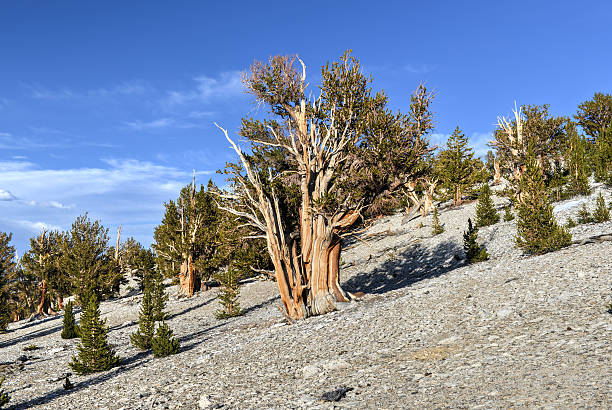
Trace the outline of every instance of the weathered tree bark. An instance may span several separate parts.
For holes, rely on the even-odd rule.
[[[285,232],[276,192],[266,192],[258,174],[253,169],[241,150],[228,135],[227,130],[220,128],[237,153],[246,172],[246,177],[235,174],[243,189],[243,196],[228,195],[228,197],[246,201],[248,211],[220,207],[247,220],[249,224],[264,232],[273,265],[282,303],[289,318],[298,319],[334,311],[336,302],[347,302],[351,297],[341,289],[339,278],[339,259],[341,250],[340,233],[352,225],[359,217],[359,210],[342,207],[330,215],[312,206],[332,192],[334,171],[344,158],[344,148],[352,139],[348,125],[343,129],[338,129],[335,124],[335,111],[330,112],[331,122],[325,125],[307,117],[305,98],[301,99],[299,106],[284,105],[292,120],[295,127],[290,133],[289,141],[274,134],[278,143],[268,144],[284,148],[298,164],[298,174],[300,178],[301,196],[299,234]],[[300,85],[304,86],[305,70]]]
[[[494,185],[499,185],[501,182],[501,175],[500,164],[498,160],[494,156]]]
[[[201,284],[196,270],[194,264],[194,250],[197,232],[201,224],[201,216],[195,213],[195,169],[194,171],[192,184],[189,201],[189,206],[192,213],[191,217],[187,221],[186,208],[183,203],[181,214],[181,233],[182,249],[186,250],[182,253],[183,259],[180,269],[179,278],[179,288],[182,293],[191,298],[195,292],[199,290]]]

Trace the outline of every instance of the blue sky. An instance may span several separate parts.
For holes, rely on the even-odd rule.
[[[233,157],[227,143],[212,122],[217,122],[235,133],[241,117],[258,113],[249,96],[243,93],[238,76],[256,59],[266,59],[273,54],[298,54],[307,63],[309,83],[316,86],[321,64],[338,58],[347,47],[361,60],[364,71],[374,77],[373,89],[385,89],[393,107],[407,111],[410,94],[421,81],[435,91],[436,130],[433,139],[441,144],[457,125],[464,130],[480,153],[484,153],[498,115],[509,115],[514,104],[550,104],[554,115],[572,115],[578,103],[591,98],[595,91],[612,92],[612,5],[608,2],[499,2],[481,1],[393,2],[349,1],[320,2],[88,1],[43,1],[0,2],[0,231],[12,232],[20,254],[27,249],[29,239],[43,227],[68,229],[75,217],[86,211],[113,231],[122,224],[124,234],[149,245],[154,227],[162,220],[163,202],[176,197],[181,186],[188,184],[194,167],[202,184],[210,178],[223,182],[215,172]]]

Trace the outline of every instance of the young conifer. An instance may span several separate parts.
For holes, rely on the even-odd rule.
[[[81,342],[78,347],[78,356],[73,357],[69,366],[78,374],[86,374],[108,370],[120,363],[121,359],[113,350],[107,341],[107,329],[104,321],[100,319],[99,303],[95,294],[89,293],[85,298],[87,301],[87,305],[81,317],[80,334]]]
[[[2,389],[2,385],[5,380],[5,376],[3,376],[0,380],[0,407],[2,407],[10,402],[10,395]]]
[[[178,340],[173,336],[173,332],[169,328],[164,321],[159,323],[157,330],[153,339],[152,340],[152,347],[153,353],[155,357],[163,357],[178,353],[180,348],[180,344]]]
[[[476,225],[479,227],[488,226],[497,223],[499,220],[499,215],[495,209],[493,201],[491,197],[491,191],[489,185],[485,183],[481,189],[476,210]]]
[[[215,313],[217,318],[222,319],[242,315],[242,311],[239,306],[238,297],[240,291],[239,278],[239,271],[230,265],[225,269],[221,270],[216,276],[216,279],[221,283],[221,289],[218,298],[221,305],[223,308]]]
[[[582,206],[581,208],[578,212],[578,222],[581,224],[585,224],[593,222],[593,217],[589,211],[585,202]]]
[[[542,171],[532,148],[530,147],[527,154],[526,170],[521,177],[520,184],[522,195],[522,201],[518,206],[517,236],[516,241],[518,247],[528,254],[542,254],[560,249],[571,244],[571,234],[564,228],[558,225],[554,217],[553,208],[549,201],[548,194],[543,178]]]
[[[504,209],[504,213],[503,220],[507,222],[514,220],[515,218],[514,214],[511,211],[510,206],[506,206]]]
[[[152,346],[152,340],[154,335],[155,325],[155,316],[153,300],[153,286],[152,279],[150,274],[146,274],[143,280],[144,287],[141,308],[139,314],[139,327],[137,331],[130,336],[131,343],[135,346],[142,350],[149,350]]]
[[[610,214],[609,210],[606,206],[604,198],[601,192],[600,192],[597,198],[596,203],[596,207],[592,215],[593,221],[597,223],[601,223],[610,220]]]
[[[574,194],[579,195],[589,195],[590,189],[588,179],[588,170],[587,151],[588,143],[585,138],[579,135],[573,122],[569,122],[566,127],[567,139],[567,146],[565,150],[565,155],[566,165],[569,171],[569,191]]]
[[[63,329],[60,336],[64,339],[70,339],[75,338],[79,336],[78,332],[78,328],[76,324],[75,319],[73,312],[73,308],[72,301],[69,301],[65,306],[64,310],[63,323]]]
[[[435,236],[444,232],[444,228],[440,223],[439,219],[439,215],[437,207],[434,207],[432,221],[432,235],[434,235]]]
[[[471,264],[471,263],[484,261],[488,259],[488,254],[485,248],[477,243],[477,238],[478,228],[473,225],[471,219],[468,219],[468,230],[463,234],[464,242],[464,250],[466,257],[467,262]]]
[[[168,296],[165,292],[165,286],[163,282],[163,276],[160,270],[156,269],[151,271],[151,292],[153,315],[153,321],[162,321],[168,318],[165,312],[166,303],[168,299]]]

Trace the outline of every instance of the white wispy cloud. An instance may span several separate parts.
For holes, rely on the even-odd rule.
[[[136,96],[145,94],[154,91],[153,87],[147,83],[142,81],[126,81],[113,86],[96,88],[82,91],[68,87],[50,88],[37,84],[29,85],[25,85],[30,97],[37,99],[57,100],[66,99],[87,99],[106,98],[118,96]]]
[[[43,222],[39,222],[41,221],[36,222],[25,220],[16,220],[16,224],[35,234],[41,232],[42,230],[49,231],[58,230],[58,231],[63,229],[59,226],[50,224]]]
[[[469,140],[471,145],[474,149],[475,155],[478,157],[484,157],[488,151],[493,149],[487,145],[493,138],[492,132],[473,132]]]
[[[175,121],[170,118],[162,118],[157,120],[147,121],[142,121],[138,120],[125,123],[130,128],[136,130],[141,130],[154,129],[165,128],[171,126]]]
[[[209,102],[214,98],[225,98],[241,94],[243,90],[241,80],[241,71],[228,71],[220,73],[216,78],[204,75],[194,78],[195,86],[193,89],[179,91],[175,90],[167,92],[166,103],[173,105],[182,104],[190,102],[196,102],[205,103]]]
[[[429,73],[433,71],[437,68],[437,66],[432,64],[413,64],[409,63],[404,65],[403,69],[408,72],[414,74],[425,74]]]
[[[2,189],[0,189],[0,201],[12,201],[17,199],[10,191]]]
[[[26,137],[17,136],[7,132],[0,132],[0,149],[23,149],[27,150],[34,149],[56,147],[61,145],[65,142],[59,139],[42,141],[37,139]]]

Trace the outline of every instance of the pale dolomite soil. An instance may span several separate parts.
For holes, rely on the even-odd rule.
[[[342,269],[345,288],[353,292],[362,291],[367,294],[361,301],[340,306],[342,310],[287,326],[281,315],[275,282],[252,281],[244,286],[240,299],[246,315],[222,322],[214,318],[216,290],[200,293],[191,300],[171,298],[168,308],[171,318],[168,323],[183,344],[180,354],[157,360],[149,353],[141,353],[129,344],[129,334],[136,331],[140,294],[104,302],[100,307],[111,329],[109,338],[125,361],[121,367],[100,374],[70,377],[76,388],[65,392],[61,376],[70,371],[67,364],[76,351],[77,340],[61,340],[61,317],[30,323],[24,321],[11,325],[9,333],[0,335],[0,374],[8,375],[4,386],[11,395],[13,408],[85,409],[218,408],[534,408],[612,408],[612,316],[605,307],[612,297],[612,242],[578,245],[538,257],[525,257],[513,247],[515,220],[480,229],[479,238],[488,248],[491,260],[465,267],[461,247],[468,216],[474,218],[474,204],[442,210],[440,217],[447,231],[431,238],[431,216],[404,222],[402,215],[381,219],[358,239],[347,238]],[[612,232],[612,223],[582,225],[571,230],[577,240]],[[559,222],[576,217],[581,198],[557,204],[556,213]],[[322,394],[343,386],[353,388],[339,402],[322,401]],[[22,348],[33,343],[41,349],[23,353]],[[507,200],[495,198],[501,208]],[[24,363],[17,358],[26,354]]]

